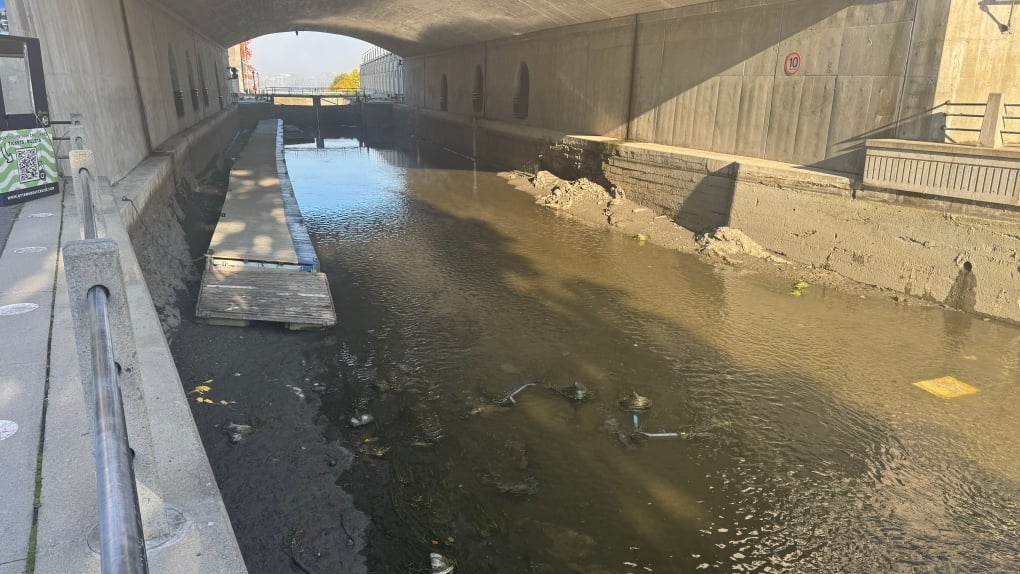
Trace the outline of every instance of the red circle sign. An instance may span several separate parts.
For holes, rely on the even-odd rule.
[[[802,60],[801,55],[795,51],[788,54],[785,60],[784,69],[787,76],[792,76],[797,74],[800,69],[802,64]]]

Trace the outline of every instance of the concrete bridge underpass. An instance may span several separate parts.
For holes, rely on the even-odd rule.
[[[153,298],[173,288],[171,280],[145,282],[144,215],[173,222],[172,197],[223,158],[244,117],[231,95],[227,47],[273,32],[318,31],[358,37],[401,56],[404,103],[387,103],[385,115],[402,141],[430,142],[495,165],[593,179],[695,233],[736,226],[774,253],[860,281],[1002,319],[1020,322],[1020,292],[1015,260],[1002,254],[1020,252],[1020,66],[1020,13],[1013,0],[505,0],[393,1],[335,0],[6,0],[11,35],[40,38],[50,118],[80,118],[95,158],[94,173],[109,178],[104,207],[121,247],[145,387],[144,394],[156,459],[141,461],[160,481],[154,491],[193,524],[185,543],[152,553],[156,571],[241,571],[244,567],[153,306]],[[39,572],[97,572],[99,562],[85,543],[96,509],[77,364],[46,346],[14,345],[17,356],[0,355],[0,410],[17,408],[20,430],[0,446],[18,445],[19,464],[5,469],[0,532],[0,572],[24,572],[32,562]],[[22,279],[8,282],[7,253],[0,260],[0,303],[37,305],[31,333],[73,347],[66,291],[55,253],[80,222],[56,196],[26,206],[7,245],[49,246]],[[36,211],[64,216],[63,237],[58,218],[27,220]],[[68,155],[67,142],[58,143],[58,155]]]

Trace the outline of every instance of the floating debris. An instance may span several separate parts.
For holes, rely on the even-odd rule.
[[[365,426],[371,423],[375,420],[374,416],[368,413],[364,413],[353,417],[349,420],[350,424],[353,428],[357,428]]]
[[[978,389],[952,376],[946,376],[940,378],[913,383],[913,385],[941,398],[950,399],[977,393]]]
[[[496,473],[488,473],[482,476],[482,483],[494,487],[501,493],[516,496],[525,496],[532,495],[538,492],[539,488],[539,483],[534,477],[528,476],[519,481],[504,480],[500,474]]]
[[[799,281],[792,286],[792,289],[789,293],[790,295],[798,297],[802,295],[804,290],[808,289],[811,285],[808,283],[803,281]]]
[[[581,402],[588,400],[594,397],[595,393],[579,382],[575,382],[571,385],[554,389],[560,394],[560,395],[572,401]]]
[[[373,444],[362,444],[358,446],[358,451],[363,454],[377,458],[383,458],[391,449],[391,447]]]
[[[499,409],[498,405],[482,405],[473,409],[467,413],[467,416],[475,416],[484,414],[488,414]]]
[[[519,388],[507,396],[500,404],[507,405],[515,405],[516,403],[515,397],[525,389],[529,387],[538,385],[534,381],[523,385]]]
[[[229,423],[225,428],[229,435],[232,443],[236,444],[240,442],[245,436],[253,434],[255,430],[251,425]]]
[[[438,553],[430,553],[430,560],[432,574],[453,574],[454,570],[454,565],[442,555]]]
[[[642,396],[635,392],[630,393],[632,394],[620,399],[620,405],[624,410],[632,412],[640,412],[645,411],[651,408],[651,400],[646,397]]]

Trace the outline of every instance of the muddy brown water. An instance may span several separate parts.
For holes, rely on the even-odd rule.
[[[341,326],[327,333],[287,333],[273,326],[232,329],[185,323],[174,345],[186,386],[214,378],[213,388],[238,404],[220,409],[196,404],[196,419],[252,571],[427,572],[428,552],[441,552],[463,573],[782,572],[1011,572],[1020,558],[1020,421],[1020,329],[953,311],[898,303],[878,292],[863,298],[814,286],[793,297],[788,280],[720,266],[562,218],[490,173],[454,156],[364,148],[354,139],[331,139],[323,151],[308,143],[287,146],[288,170],[335,300]],[[948,400],[930,395],[911,383],[952,375],[978,388],[976,394]],[[636,414],[622,410],[618,400],[633,391],[652,399],[652,409]],[[221,425],[253,420],[256,433],[231,445]],[[595,393],[589,401],[572,402],[551,389],[579,382]],[[367,412],[376,421],[353,430],[349,419]]]

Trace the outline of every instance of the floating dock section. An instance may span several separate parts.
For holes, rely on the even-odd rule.
[[[283,145],[282,124],[281,120],[262,120],[257,126],[231,171],[229,184],[221,215],[210,244],[196,309],[197,317],[216,324],[246,326],[252,321],[282,322],[290,329],[325,328],[336,324],[336,316],[326,276],[320,272],[317,256],[304,224],[286,169]]]

